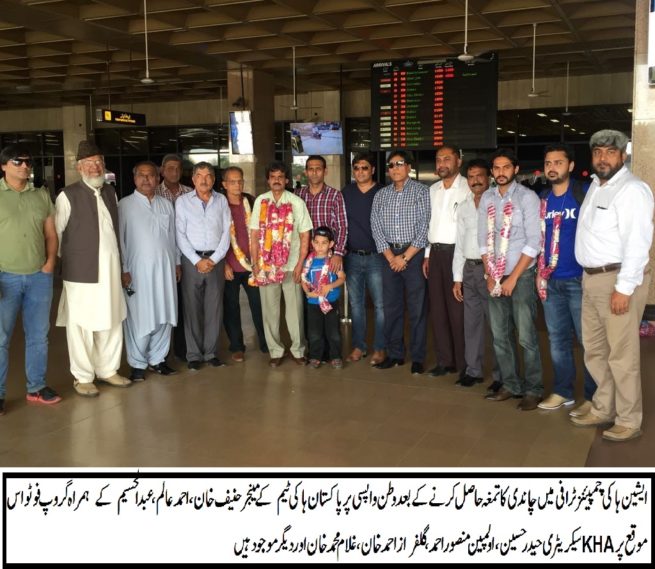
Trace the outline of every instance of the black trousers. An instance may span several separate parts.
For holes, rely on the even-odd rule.
[[[324,315],[319,305],[306,303],[307,309],[307,332],[309,344],[309,358],[318,360],[322,359],[327,348],[329,360],[342,359],[342,349],[340,329],[340,316],[338,307],[333,304],[333,309]]]
[[[422,248],[410,261],[406,269],[400,272],[394,272],[386,261],[382,272],[385,326],[385,341],[388,357],[395,359],[404,359],[405,355],[404,336],[404,318],[406,301],[409,319],[410,341],[410,349],[412,362],[423,363],[425,358],[427,329],[427,284],[422,272],[422,265],[424,253]],[[405,249],[391,249],[394,256],[402,253]]]
[[[248,285],[249,272],[242,272],[234,272],[234,279],[225,281],[223,301],[224,305],[223,322],[229,341],[229,351],[234,352],[245,351],[245,346],[242,327],[239,294],[242,286],[247,296],[251,314],[258,338],[260,350],[264,353],[268,351],[264,330],[260,294],[259,288]]]

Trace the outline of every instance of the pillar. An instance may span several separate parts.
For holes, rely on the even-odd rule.
[[[76,162],[75,158],[80,140],[87,139],[88,107],[80,105],[62,107],[63,140],[64,150],[65,176],[65,184],[68,185],[79,180],[79,175],[76,168]]]

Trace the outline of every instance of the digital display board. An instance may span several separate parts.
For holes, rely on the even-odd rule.
[[[371,122],[372,150],[389,150],[393,148],[416,150],[434,149],[444,143],[451,143],[463,148],[495,148],[498,80],[498,57],[494,52],[478,58],[472,63],[464,63],[455,58],[441,59],[390,61],[372,63],[371,108]]]

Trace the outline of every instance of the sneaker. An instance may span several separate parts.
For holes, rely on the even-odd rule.
[[[317,359],[310,359],[309,362],[309,364],[312,368],[317,369],[321,366],[321,361]]]
[[[574,404],[576,400],[566,398],[558,394],[554,393],[547,398],[545,400],[538,404],[538,408],[546,410],[553,410],[558,409],[563,406],[569,406]]]
[[[97,388],[92,382],[88,382],[82,383],[75,379],[74,384],[74,388],[76,392],[80,395],[84,397],[96,397],[100,394]]]
[[[455,384],[465,387],[471,387],[478,383],[482,383],[484,380],[484,378],[475,376],[471,376],[466,373],[455,382]]]
[[[37,403],[47,405],[52,405],[57,403],[61,401],[62,397],[58,395],[58,393],[51,388],[46,386],[41,389],[35,392],[29,393],[26,396],[27,401],[33,403]]]
[[[226,364],[219,359],[215,357],[206,362],[213,367],[224,367]]]
[[[187,365],[188,369],[192,371],[196,371],[200,370],[202,366],[202,362],[201,362],[197,360],[191,360],[193,361],[189,361]]]
[[[148,365],[148,369],[157,373],[165,376],[177,374],[177,370],[174,369],[167,365],[168,364],[164,361],[160,363],[155,365]]]
[[[343,363],[342,359],[337,358],[330,361],[332,368],[337,369],[342,369],[343,367]]]
[[[626,427],[619,425],[615,425],[607,430],[603,431],[602,436],[604,439],[616,442],[621,442],[633,439],[641,436],[642,432],[640,429]]]
[[[97,378],[97,381],[107,383],[113,386],[125,388],[131,386],[133,382],[117,373],[107,378]]]
[[[573,409],[569,412],[569,416],[574,417],[580,417],[585,415],[591,411],[592,407],[592,402],[586,400],[578,406]]]

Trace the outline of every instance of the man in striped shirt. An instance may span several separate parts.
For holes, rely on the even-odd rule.
[[[383,285],[385,342],[387,349],[387,357],[376,368],[385,369],[404,364],[403,330],[404,326],[404,304],[401,300],[406,296],[410,322],[411,340],[412,374],[421,374],[424,370],[423,366],[426,348],[426,281],[422,271],[424,252],[426,246],[430,213],[429,188],[410,178],[412,156],[404,150],[395,150],[390,153],[387,166],[392,183],[378,191],[374,199],[371,214],[371,226],[378,253],[382,253],[386,261],[383,270]]]

